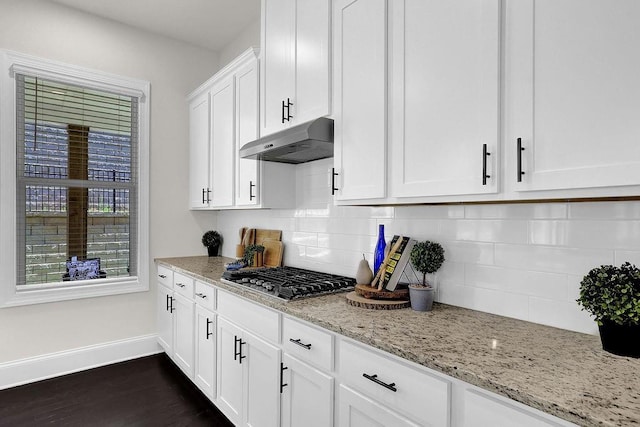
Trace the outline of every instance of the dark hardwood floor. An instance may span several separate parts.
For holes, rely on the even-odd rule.
[[[215,426],[233,426],[164,353],[26,385],[0,391],[0,426],[5,427],[54,425],[61,426]]]

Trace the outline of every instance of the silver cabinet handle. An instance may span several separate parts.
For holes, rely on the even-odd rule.
[[[196,293],[195,295],[203,299],[205,299],[208,297],[205,294],[201,293]]]
[[[160,274],[159,277],[163,279],[164,279],[168,276],[161,274]]]
[[[185,286],[184,284],[180,283],[176,283],[176,287],[177,286],[181,288],[184,288]]]

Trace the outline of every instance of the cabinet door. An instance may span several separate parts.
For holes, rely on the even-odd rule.
[[[240,425],[242,418],[243,392],[243,366],[238,359],[238,339],[242,339],[242,330],[222,317],[218,317],[217,324],[217,406],[236,426]]]
[[[189,142],[190,146],[189,189],[189,202],[191,208],[202,208],[208,206],[209,174],[209,164],[210,158],[209,154],[210,130],[209,126],[210,108],[210,95],[208,91],[191,100],[189,107]]]
[[[331,11],[331,0],[296,0],[295,51],[295,103],[291,108],[292,124],[300,124],[316,118],[328,115],[330,111],[330,51],[331,29],[330,21]]]
[[[517,191],[635,185],[640,184],[640,87],[640,33],[637,26],[640,21],[640,2],[633,0],[568,0],[560,2],[548,0],[506,2],[506,25],[505,62],[507,177],[512,189]],[[517,167],[517,156],[521,155],[521,171]],[[524,151],[516,150],[519,137]]]
[[[158,284],[157,291],[157,317],[158,339],[159,344],[162,346],[167,355],[171,357],[173,356],[173,317],[171,309],[172,305],[172,298],[173,292],[167,288]]]
[[[390,109],[389,181],[391,197],[413,197],[497,192],[498,165],[500,89],[500,0],[457,0],[451,1],[395,0],[390,3]],[[484,155],[483,144],[489,154]],[[487,176],[483,179],[483,165]]]
[[[345,200],[381,198],[385,197],[386,169],[386,100],[386,34],[387,2],[383,0],[335,0],[334,5],[334,37],[333,41],[334,57],[334,163],[338,176],[336,182],[338,188],[336,200]]]
[[[175,336],[174,347],[173,360],[184,372],[189,378],[193,378],[194,370],[194,302],[177,293],[174,293],[173,304],[174,338]]]
[[[383,427],[391,426],[398,427],[415,427],[419,426],[404,418],[400,415],[387,409],[380,404],[354,391],[343,385],[339,386],[339,427],[370,427],[374,426]]]
[[[250,334],[245,332],[243,336],[242,353],[246,358],[241,361],[244,368],[244,392],[245,396],[244,407],[244,424],[253,427],[278,427],[280,423],[280,394],[279,390],[280,382],[280,349]]]
[[[211,166],[211,207],[225,207],[232,206],[234,201],[233,195],[235,151],[236,147],[234,137],[234,80],[233,76],[213,85],[211,92]]]
[[[215,368],[216,370],[215,355],[216,342],[215,319],[214,314],[210,311],[200,306],[196,306],[195,368],[194,377],[194,381],[204,394],[212,400],[215,398]]]
[[[333,378],[285,353],[283,359],[283,364],[286,368],[283,373],[283,380],[286,385],[282,390],[282,427],[288,427],[304,426],[309,427],[329,427],[333,425]]]
[[[261,74],[261,107],[260,111],[261,119],[261,137],[283,129],[289,122],[282,120],[283,116],[282,101],[286,102],[288,97],[295,104],[294,93],[294,69],[295,45],[294,40],[295,30],[295,2],[290,0],[262,0]]]
[[[238,152],[243,145],[258,138],[259,134],[258,61],[253,59],[250,63],[236,72],[236,142],[237,174],[235,196],[236,205],[255,205],[260,203],[258,178],[260,162],[256,160],[239,158]]]

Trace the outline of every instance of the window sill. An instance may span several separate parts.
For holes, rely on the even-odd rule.
[[[129,277],[121,279],[113,279],[90,281],[84,281],[77,284],[56,284],[44,286],[34,285],[25,285],[14,291],[12,294],[4,295],[0,302],[0,307],[11,307],[36,304],[105,296],[148,291],[149,288],[148,283],[142,283],[138,277]]]

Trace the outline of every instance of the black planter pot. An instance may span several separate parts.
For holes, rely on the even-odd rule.
[[[640,324],[636,325],[619,325],[613,322],[603,320],[603,325],[599,326],[600,335],[602,344],[604,350],[617,355],[638,358],[640,357]]]
[[[207,247],[208,251],[208,255],[209,257],[218,256],[219,250],[219,245],[214,245],[216,246],[209,246]]]

